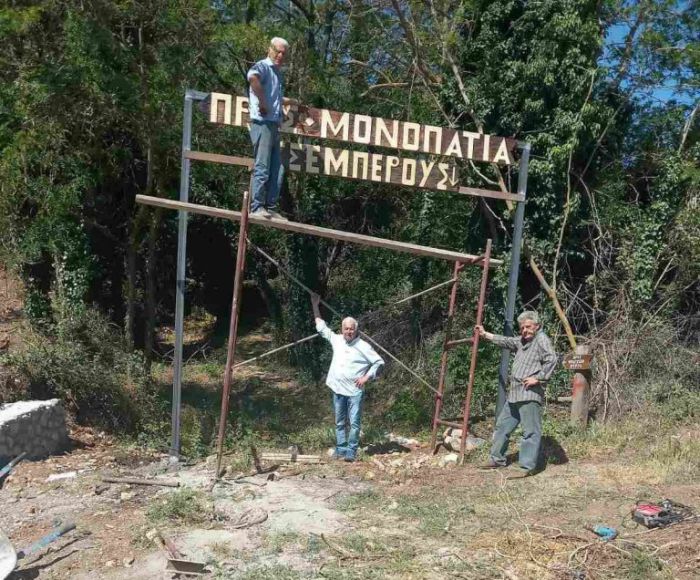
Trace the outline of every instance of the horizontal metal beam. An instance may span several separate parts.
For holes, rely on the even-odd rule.
[[[298,233],[339,240],[351,243],[393,250],[407,253],[469,264],[478,264],[484,260],[482,256],[468,254],[375,237],[289,221],[277,220],[251,215],[249,219],[250,223]],[[136,202],[141,204],[170,209],[183,211],[236,221],[240,221],[241,216],[240,212],[187,203],[150,196],[136,195]],[[491,259],[490,265],[500,265],[503,261]]]
[[[204,161],[230,165],[237,165],[252,168],[254,162],[253,158],[233,156],[197,151],[185,151],[185,157],[191,160]],[[437,187],[431,188],[426,186],[420,189],[433,189],[436,191],[451,191],[456,193],[474,196],[515,201],[524,201],[523,195],[506,192],[461,186],[456,189],[441,189]],[[340,177],[348,177],[343,175],[337,175],[333,173],[331,176]],[[390,182],[399,185],[406,185],[396,181]],[[295,164],[288,164],[291,169],[294,170]],[[301,163],[300,167],[305,167],[307,163]],[[320,172],[320,167],[315,169]]]

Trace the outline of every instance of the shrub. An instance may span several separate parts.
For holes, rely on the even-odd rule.
[[[141,418],[152,413],[155,397],[140,353],[130,353],[120,331],[97,311],[88,309],[82,312],[76,312],[41,330],[25,328],[23,332],[23,349],[3,358],[2,363],[26,385],[26,392],[13,394],[16,398],[25,397],[43,398],[58,397],[78,422],[92,424],[102,428],[123,432],[133,431],[141,422]]]

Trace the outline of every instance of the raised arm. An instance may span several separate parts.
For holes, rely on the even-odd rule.
[[[492,333],[485,331],[484,327],[480,325],[476,325],[475,328],[479,334],[479,336],[489,341],[502,348],[506,348],[512,351],[516,351],[518,347],[520,340],[518,337],[508,337]]]
[[[318,333],[326,340],[331,341],[333,334],[321,316],[319,304],[320,304],[320,296],[315,293],[311,295],[311,301],[313,313],[315,321],[315,326]]]
[[[319,307],[320,301],[320,296],[315,293],[311,295],[311,301],[313,313],[314,317],[316,321],[323,320],[321,316]]]

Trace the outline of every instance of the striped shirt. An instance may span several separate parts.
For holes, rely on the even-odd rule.
[[[356,379],[368,374],[370,379],[374,379],[380,367],[384,365],[384,361],[368,343],[359,337],[347,342],[343,336],[332,332],[323,320],[316,318],[316,329],[323,338],[330,342],[333,350],[333,356],[326,380],[326,384],[336,395],[355,396],[363,392],[355,384]]]
[[[525,342],[519,337],[508,337],[494,334],[492,342],[498,346],[509,350],[515,354],[510,374],[510,379],[507,400],[511,403],[529,401],[544,402],[544,385],[549,379],[557,365],[557,356],[550,340],[542,331],[538,331],[531,341]],[[526,389],[523,385],[523,380],[529,377],[537,378],[541,382],[537,386]]]

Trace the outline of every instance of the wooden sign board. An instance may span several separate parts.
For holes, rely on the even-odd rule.
[[[312,108],[303,113],[295,107],[284,106],[284,119],[279,130],[284,133],[390,148],[419,153],[452,157],[479,162],[487,162],[509,165],[515,164],[513,153],[517,146],[517,141],[513,139],[460,130],[380,118],[366,115]],[[203,102],[202,107],[209,116],[210,122],[237,126],[246,126],[250,123],[247,97],[212,92],[208,99]]]
[[[283,161],[290,171],[395,184],[441,191],[460,191],[457,167],[454,163],[440,162],[429,159],[415,159],[354,150],[341,150],[309,144],[283,143],[282,153]]]
[[[565,356],[563,360],[563,368],[570,370],[589,370],[593,355],[589,354],[576,354],[570,353]]]

